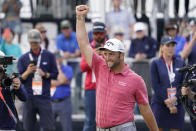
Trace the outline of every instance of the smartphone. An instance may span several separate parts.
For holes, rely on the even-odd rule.
[[[30,64],[32,64],[36,65],[36,61],[30,61]]]

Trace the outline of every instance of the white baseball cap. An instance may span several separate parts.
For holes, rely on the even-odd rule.
[[[146,29],[146,24],[145,24],[142,22],[137,22],[134,26],[134,32],[141,31],[145,31]]]
[[[107,41],[106,42],[104,46],[105,47],[100,47],[99,50],[105,50],[105,49],[115,52],[120,52],[125,53],[125,48],[123,43],[119,40],[115,38],[111,39],[110,39]]]

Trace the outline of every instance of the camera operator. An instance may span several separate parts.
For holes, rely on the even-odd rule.
[[[20,79],[16,77],[16,78],[12,76],[13,77],[8,77],[6,73],[5,75],[5,70],[3,66],[3,65],[0,64],[0,131],[15,131],[16,129],[16,123],[17,123],[19,119],[18,118],[16,109],[14,105],[14,100],[12,96],[16,95],[20,100],[25,101],[26,101],[27,97],[27,93],[26,92],[21,86]],[[12,80],[11,86],[6,85],[5,80],[5,78],[10,78],[11,82]],[[4,56],[4,53],[0,51],[0,56]]]

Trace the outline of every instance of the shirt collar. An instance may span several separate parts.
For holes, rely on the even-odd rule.
[[[126,76],[128,71],[129,71],[130,68],[128,64],[125,64],[125,68],[120,72],[116,74],[120,74]]]
[[[33,55],[38,56],[39,56],[40,52],[41,52],[41,48],[40,47],[39,51],[36,52],[32,51],[32,48],[30,51]]]

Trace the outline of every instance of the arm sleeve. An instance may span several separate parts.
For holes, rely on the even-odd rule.
[[[19,90],[15,90],[15,93],[18,98],[22,101],[26,101],[28,97],[26,90],[21,86]]]
[[[156,95],[160,100],[165,101],[163,100],[167,99],[167,90],[165,90],[164,86],[161,84],[159,78],[160,80],[159,75],[159,74],[156,63],[154,62],[156,61],[153,61],[150,66],[150,72],[152,87]],[[163,77],[162,79],[164,79]]]
[[[69,81],[70,83],[71,81],[73,76],[73,72],[72,68],[68,66],[64,66],[62,69],[63,72],[65,76]]]
[[[51,66],[52,71],[51,69],[49,73],[50,73],[50,78],[48,79],[56,79],[58,74],[57,64],[56,63],[56,59],[54,55],[52,53],[51,56],[51,64],[50,62]]]
[[[58,50],[61,50],[61,46],[59,45],[61,45],[61,41],[62,41],[60,38],[59,34],[56,39],[56,46]]]
[[[175,51],[175,56],[180,57],[180,54],[181,52],[184,48],[187,42],[185,38],[183,36],[182,39],[176,46]]]
[[[134,41],[132,39],[130,46],[129,53],[129,57],[134,58],[135,58],[134,45]]]
[[[20,75],[21,75],[25,72],[26,68],[25,69],[24,64],[22,58],[24,56],[21,56],[18,60],[17,64],[17,68]],[[28,80],[23,80],[21,76],[20,78],[20,79],[23,84]]]
[[[81,56],[80,68],[82,72],[86,72],[90,70],[92,69],[88,66],[88,65],[84,58],[82,57]]]
[[[153,39],[151,39],[150,42],[151,46],[149,47],[151,47],[148,53],[147,54],[147,58],[149,59],[153,57],[155,57],[157,48],[157,44],[155,40]]]
[[[77,39],[76,37],[75,43],[76,41],[75,45],[76,44],[75,46],[76,50],[80,50]]]
[[[136,100],[138,104],[148,104],[148,95],[145,83],[141,77],[140,78],[138,82],[138,85],[136,91]]]

